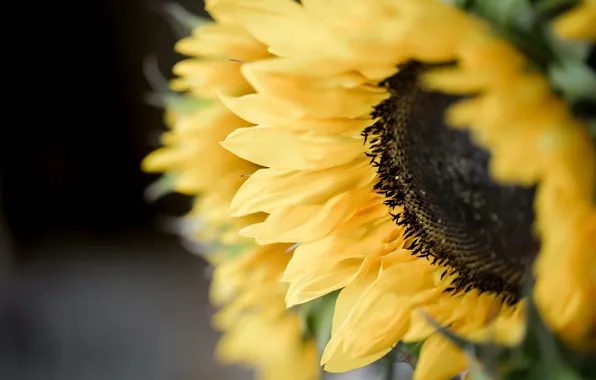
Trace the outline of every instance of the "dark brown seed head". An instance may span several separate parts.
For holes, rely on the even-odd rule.
[[[420,74],[428,68],[417,62],[411,62],[400,67],[399,72],[382,83],[390,91],[391,97],[376,107],[372,116],[377,121],[363,132],[371,147],[370,155],[379,175],[376,190],[384,194],[389,208],[404,208],[394,216],[396,223],[406,226],[406,235],[415,237],[411,248],[416,254],[427,257],[436,264],[445,265],[458,274],[453,286],[453,291],[474,289],[497,293],[509,302],[516,302],[520,296],[520,291],[529,274],[529,268],[539,249],[539,244],[533,233],[533,201],[536,189],[501,185],[495,182],[488,173],[489,153],[472,141],[467,131],[452,129],[445,124],[444,115],[446,108],[458,99],[442,93],[425,91],[419,84]]]

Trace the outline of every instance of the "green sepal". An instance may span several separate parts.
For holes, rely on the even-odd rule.
[[[229,244],[221,243],[222,239],[216,238],[212,240],[203,242],[209,251],[217,251],[224,255],[226,259],[231,260],[235,259],[241,256],[254,245],[250,239],[246,238],[234,244]],[[216,236],[222,236],[236,229],[238,226],[231,222],[230,223],[226,223],[220,226],[216,232]]]
[[[152,90],[152,91],[145,96],[146,103],[158,108],[167,109],[183,113],[189,113],[194,112],[211,103],[211,101],[206,99],[200,98],[187,93],[178,93],[171,90],[167,80],[161,72],[158,66],[157,59],[152,56],[145,58],[143,68],[144,74]]]
[[[585,101],[596,102],[596,73],[591,70],[585,65],[578,62],[571,61],[567,61],[560,64],[549,67],[549,76],[555,87],[559,88],[563,96],[571,103],[577,103],[581,101]]]
[[[194,14],[175,2],[168,2],[160,6],[160,12],[173,30],[177,38],[181,39],[190,36],[195,28],[212,23],[212,20],[208,18],[199,16]]]
[[[179,94],[171,92],[164,95],[164,99],[165,107],[170,110],[177,111],[183,113],[190,113],[195,112],[208,105],[211,104],[211,101],[205,99],[190,95],[186,94]]]
[[[591,136],[596,140],[596,117],[595,119],[591,119],[586,122],[586,125]]]
[[[175,188],[175,184],[177,176],[173,174],[168,173],[161,176],[147,187],[144,192],[145,199],[149,202],[154,202],[166,195],[170,194],[176,191]]]
[[[331,336],[332,323],[334,314],[336,301],[339,291],[335,291],[322,297],[318,298],[299,306],[298,309],[303,321],[303,325],[305,329],[304,334],[305,339],[315,339],[320,353],[322,353]]]
[[[399,352],[402,353],[411,365],[414,366],[417,364],[417,361],[420,356],[420,352],[424,341],[418,342],[411,342],[407,343],[403,342],[399,342],[398,345]]]

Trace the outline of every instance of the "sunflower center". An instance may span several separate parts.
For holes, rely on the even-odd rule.
[[[419,75],[426,68],[418,63],[412,62],[402,66],[397,74],[383,82],[392,96],[376,107],[373,116],[377,121],[363,132],[371,145],[372,164],[377,168],[380,178],[375,188],[386,196],[386,205],[400,210],[395,217],[396,223],[406,226],[406,236],[414,236],[410,247],[417,255],[429,257],[435,264],[446,265],[458,274],[451,290],[455,291],[475,288],[483,292],[496,292],[509,302],[516,302],[539,247],[538,240],[532,235],[534,188],[504,186],[494,182],[488,172],[489,153],[472,141],[467,131],[449,128],[444,121],[444,110],[459,98],[441,93],[425,91],[418,84]]]

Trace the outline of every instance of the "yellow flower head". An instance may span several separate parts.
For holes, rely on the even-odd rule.
[[[267,218],[240,231],[260,244],[300,243],[288,265],[283,280],[290,286],[285,300],[290,307],[342,288],[336,305],[332,337],[321,360],[329,371],[339,372],[366,365],[385,355],[399,341],[425,341],[415,379],[446,379],[467,367],[462,354],[455,349],[444,355],[446,343],[428,322],[428,317],[470,339],[516,343],[525,335],[523,287],[533,275],[536,279],[535,299],[549,325],[570,343],[583,348],[594,344],[596,320],[594,257],[596,154],[587,130],[571,113],[567,104],[553,93],[546,78],[516,48],[493,33],[488,25],[448,5],[432,0],[372,0],[368,1],[310,0],[219,0],[213,8],[227,14],[277,56],[243,65],[242,74],[257,92],[242,96],[224,93],[220,97],[232,111],[255,126],[236,129],[222,145],[240,157],[263,167],[244,182],[231,204],[233,217],[265,212]]]

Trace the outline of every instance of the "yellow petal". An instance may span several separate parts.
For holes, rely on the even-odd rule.
[[[297,119],[304,116],[304,112],[299,109],[299,107],[293,106],[289,103],[278,98],[256,93],[235,98],[224,94],[220,94],[220,98],[225,105],[233,112],[242,118],[254,124],[258,124],[278,126],[290,119]]]
[[[441,380],[450,379],[466,369],[467,362],[463,353],[456,347],[439,334],[435,334],[428,339],[424,343],[421,350],[419,360],[414,372],[414,376],[413,380]]]
[[[240,2],[233,0],[221,0],[214,6],[215,10],[234,15],[237,22],[244,26],[255,38],[269,46],[269,50],[279,56],[293,55],[311,51],[313,44],[324,45],[321,41],[322,37],[321,33],[316,33],[316,29],[321,29],[314,23],[308,22],[300,5],[296,2],[285,0],[261,0],[246,2]],[[317,39],[308,38],[309,34],[321,37]],[[330,41],[327,46],[332,46]]]
[[[566,38],[573,39],[596,40],[596,29],[594,26],[596,23],[596,5],[595,1],[585,0],[583,2],[564,14],[556,20],[554,26],[556,31],[562,36]]]
[[[324,370],[331,373],[342,373],[357,369],[362,368],[368,365],[377,361],[386,355],[391,349],[386,350],[370,356],[362,357],[352,357],[348,354],[340,355],[332,355],[324,366]]]
[[[222,146],[240,157],[259,165],[278,169],[299,170],[318,170],[340,165],[349,162],[363,154],[362,140],[338,136],[334,138],[328,137],[309,136],[305,134],[298,134],[288,131],[268,126],[260,126],[251,128],[242,128],[235,131],[227,137]]]
[[[273,213],[276,209],[298,204],[309,205],[324,204],[334,196],[350,189],[360,188],[369,184],[373,179],[375,174],[368,164],[367,159],[361,159],[347,164],[331,168],[324,171],[294,171],[270,169],[260,169],[249,177],[238,191],[232,202],[231,209],[232,216],[239,216],[261,211],[269,213]]]
[[[284,281],[291,281],[286,297],[286,303],[287,307],[291,307],[295,305],[307,302],[311,300],[322,296],[338,289],[340,289],[351,283],[360,275],[363,270],[360,260],[353,259],[343,261],[331,267],[323,267],[325,270],[314,271],[303,276],[294,278],[285,276]]]
[[[252,225],[240,231],[241,235],[255,238],[258,244],[268,244],[276,242],[284,242],[288,243],[312,241],[327,235],[339,224],[355,212],[367,192],[363,189],[356,189],[336,195],[323,205],[295,205],[280,209],[276,213],[272,214],[262,223]]]
[[[299,131],[309,131],[315,135],[336,135],[341,134],[358,135],[368,126],[372,124],[371,118],[353,119],[339,118],[323,119],[306,116],[304,111],[299,107],[279,98],[265,94],[251,94],[236,98],[220,95],[220,99],[228,106],[230,110],[242,118],[255,124],[269,125]]]
[[[375,257],[388,251],[385,242],[390,240],[394,235],[397,228],[385,211],[381,209],[382,214],[378,215],[374,213],[363,213],[353,216],[348,222],[344,223],[329,235],[321,239],[311,242],[304,242],[300,244],[286,270],[284,278],[297,277],[312,270],[312,268],[331,266],[349,259],[358,259],[362,261],[367,257]]]
[[[433,268],[423,260],[417,260],[417,262],[408,262],[396,265],[380,272],[379,276],[365,291],[360,302],[354,305],[352,314],[346,325],[346,330],[352,332],[346,336],[345,346],[352,352],[363,356],[384,350],[396,344],[408,330],[412,305],[418,303],[428,303],[436,294],[431,284],[426,284],[418,278],[428,278]]]
[[[365,291],[376,278],[378,268],[365,268],[357,279],[341,291],[336,302],[332,328],[332,336],[325,349],[321,359],[321,363],[327,372],[344,372],[365,366],[377,360],[385,355],[391,349],[382,350],[371,355],[358,356],[354,356],[352,350],[346,350],[343,344],[346,336],[350,331],[344,327],[352,312],[354,306],[362,296]]]
[[[152,152],[141,161],[142,170],[148,172],[157,172],[172,171],[183,162],[186,155],[183,151],[166,148],[161,148]]]
[[[199,57],[213,57],[227,59],[233,59],[243,61],[251,61],[264,58],[268,56],[267,47],[256,40],[245,30],[240,25],[224,24],[212,24],[197,28],[193,33],[192,37],[185,38],[179,41],[175,46],[175,50],[180,53],[188,56]]]
[[[217,96],[217,92],[221,92],[230,95],[242,95],[251,92],[251,87],[244,79],[240,71],[242,64],[238,62],[227,60],[222,60],[210,61],[199,59],[187,59],[176,64],[173,69],[174,73],[182,78],[177,81],[183,81],[188,89],[195,95],[212,97]]]
[[[338,117],[355,118],[370,114],[375,106],[389,96],[385,90],[380,92],[378,88],[361,86],[354,88],[334,87],[327,89],[325,84],[319,84],[320,90],[316,90],[316,85],[310,82],[323,82],[328,79],[311,79],[304,77],[267,72],[262,69],[259,62],[242,66],[242,71],[247,79],[257,91],[273,96],[283,97],[302,109],[310,116],[323,118]]]

